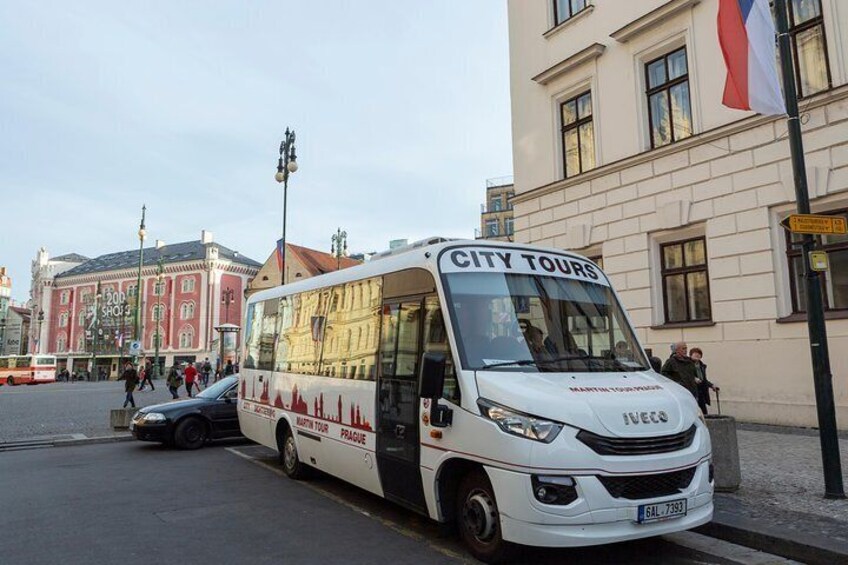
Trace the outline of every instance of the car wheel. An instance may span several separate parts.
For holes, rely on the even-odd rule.
[[[180,449],[193,450],[202,447],[206,440],[207,436],[207,427],[205,423],[198,418],[191,417],[183,420],[178,424],[174,433],[174,440],[176,444]]]
[[[300,461],[294,436],[290,428],[287,428],[282,434],[281,438],[278,437],[278,448],[280,452],[280,459],[283,470],[288,477],[295,480],[301,480],[307,478],[309,473],[309,468]]]
[[[458,490],[456,514],[460,536],[472,555],[477,559],[485,563],[503,563],[512,559],[516,552],[516,546],[502,539],[498,508],[492,485],[483,471],[476,471],[464,476]]]
[[[9,386],[13,386],[15,385],[13,376],[12,378],[10,375],[6,380],[6,384]]]

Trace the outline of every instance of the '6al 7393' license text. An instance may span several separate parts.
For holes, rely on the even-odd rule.
[[[677,500],[645,505],[639,505],[637,523],[646,523],[665,520],[685,516],[687,513],[687,499],[677,499]]]

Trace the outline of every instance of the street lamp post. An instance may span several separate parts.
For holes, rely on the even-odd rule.
[[[44,321],[44,314],[43,310],[39,310],[36,320],[37,320],[37,331],[35,343],[35,352],[36,354],[40,353],[41,345],[40,347],[41,339],[41,331],[42,325]]]
[[[6,347],[5,344],[6,322],[6,318],[0,318],[0,355],[4,355]]]
[[[155,341],[154,345],[155,349],[155,374],[158,378],[162,376],[159,358],[160,342],[160,329],[162,320],[161,301],[161,296],[163,292],[163,274],[164,270],[161,255],[157,263],[156,286],[156,297],[157,301],[155,322],[156,324]]]
[[[285,284],[286,280],[286,267],[285,263],[286,259],[286,215],[287,193],[287,185],[289,174],[297,171],[298,167],[296,160],[295,145],[295,132],[287,128],[285,132],[285,137],[280,146],[278,163],[275,178],[276,181],[283,184],[283,200],[282,237],[280,247],[277,251],[281,268],[281,284]]]
[[[101,282],[98,280],[93,301],[93,306],[91,330],[92,334],[92,346],[91,369],[91,375],[96,381],[97,377],[97,371],[96,360],[98,341],[98,331],[100,327],[98,316],[98,303],[102,295],[101,286]]]
[[[229,287],[222,292],[222,296],[221,303],[225,309],[225,323],[229,323],[229,308],[234,302],[234,290]]]
[[[134,325],[133,330],[134,340],[139,341],[141,334],[141,322],[140,311],[143,293],[142,292],[141,283],[144,249],[143,247],[146,234],[145,221],[146,205],[143,205],[142,210],[141,222],[139,227],[138,234],[140,245],[140,251],[137,278],[136,293],[135,300]]]
[[[334,254],[337,260],[337,270],[340,270],[340,262],[342,257],[347,255],[347,233],[339,228],[338,228],[336,233],[331,238],[331,254]]]

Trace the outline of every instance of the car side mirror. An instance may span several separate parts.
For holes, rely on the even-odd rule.
[[[423,354],[421,367],[419,391],[419,397],[431,400],[430,411],[430,423],[435,427],[446,427],[452,424],[452,409],[438,404],[443,392],[446,366],[446,355],[442,353],[429,352]]]

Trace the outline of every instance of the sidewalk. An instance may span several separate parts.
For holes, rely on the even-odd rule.
[[[821,456],[818,432],[814,430],[740,424],[737,431],[743,482],[739,490],[732,494],[715,494],[716,509],[713,522],[702,528],[700,532],[736,543],[762,549],[807,563],[848,563],[848,500],[826,500],[823,496],[824,489]],[[848,485],[848,438],[841,433],[840,445],[843,473]]]

